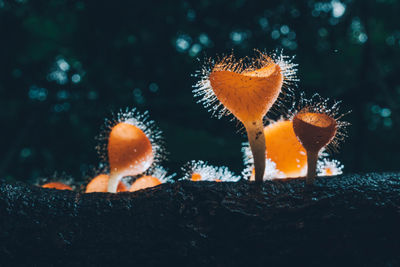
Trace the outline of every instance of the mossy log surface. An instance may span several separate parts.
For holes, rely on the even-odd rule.
[[[319,178],[313,187],[306,187],[303,179],[268,181],[261,186],[245,181],[229,183],[194,182],[184,181],[160,186],[132,193],[93,193],[89,194],[40,188],[21,183],[8,184],[0,180],[0,266],[24,265],[33,266],[59,265],[80,266],[117,265],[146,266],[266,266],[400,266],[400,173],[370,173]]]

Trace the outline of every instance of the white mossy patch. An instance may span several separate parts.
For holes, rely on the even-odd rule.
[[[318,176],[334,176],[342,174],[343,172],[344,165],[342,164],[337,160],[333,159],[334,160],[325,158],[320,160],[317,163],[317,172]]]
[[[206,162],[200,160],[196,161],[193,160],[184,165],[181,169],[184,177],[180,180],[192,180],[192,175],[197,174],[201,176],[201,181],[210,181],[231,182],[235,182],[239,181],[241,177],[237,176],[226,167],[224,166],[218,167],[210,165]]]
[[[252,153],[248,142],[244,142],[243,144],[242,142],[242,148],[243,160],[245,167],[242,173],[243,178],[249,180],[254,180],[254,176],[253,172],[254,168],[254,161]],[[268,158],[266,158],[264,175],[263,180],[270,180],[280,178],[286,178],[285,174],[280,171],[276,168],[276,164]]]

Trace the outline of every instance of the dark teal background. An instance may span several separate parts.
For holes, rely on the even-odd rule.
[[[169,159],[164,165],[177,172],[181,165],[192,159],[202,159],[216,165],[226,165],[239,174],[242,168],[241,142],[245,141],[244,135],[236,132],[241,128],[227,118],[220,120],[213,118],[191,95],[192,86],[197,80],[190,75],[201,67],[197,59],[235,51],[236,56],[253,55],[253,48],[270,51],[282,48],[287,55],[296,55],[295,62],[299,64],[299,89],[311,94],[317,92],[324,96],[343,100],[343,110],[354,110],[344,118],[352,123],[348,133],[349,137],[335,157],[344,163],[346,172],[399,170],[400,88],[400,2],[392,0],[298,1],[247,1],[243,0],[183,1],[132,1],[0,0],[0,120],[1,124],[0,153],[0,177],[33,181],[39,177],[63,173],[79,178],[91,171],[98,163],[94,138],[98,133],[105,117],[121,108],[136,107],[142,111],[148,110],[165,135]]]

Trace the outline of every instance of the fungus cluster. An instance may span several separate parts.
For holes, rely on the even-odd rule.
[[[208,60],[205,65],[198,74],[200,78],[193,91],[195,96],[200,98],[199,102],[219,117],[231,113],[242,123],[247,132],[248,142],[243,146],[244,158],[246,167],[242,174],[246,178],[260,182],[266,179],[294,177],[304,176],[307,172],[307,183],[312,185],[317,169],[318,158],[323,160],[324,150],[331,143],[334,147],[345,136],[344,129],[349,123],[339,121],[343,115],[339,115],[339,101],[329,107],[328,100],[321,99],[318,94],[309,100],[303,98],[300,102],[303,106],[294,111],[291,117],[273,122],[264,127],[263,120],[267,113],[275,103],[279,110],[285,107],[279,99],[279,95],[288,95],[293,92],[292,88],[298,80],[296,76],[296,67],[291,58],[274,54],[270,56],[257,50],[258,55],[253,59],[242,59],[236,60],[232,55],[216,61]],[[336,161],[330,161],[330,165],[319,164],[319,172],[328,175],[340,174],[343,167]]]
[[[308,174],[308,183],[312,183],[311,177],[315,177],[316,172],[320,176],[327,176],[338,175],[342,173],[343,165],[337,160],[332,160],[327,158],[326,150],[336,150],[340,141],[345,137],[344,129],[349,123],[340,121],[340,117],[336,116],[338,113],[338,103],[334,104],[330,114],[327,110],[328,102],[316,94],[310,100],[302,98],[300,107],[294,108],[286,118],[282,118],[277,121],[269,121],[269,124],[264,128],[264,132],[266,140],[266,167],[264,176],[264,180],[280,178],[289,178],[302,177]],[[329,116],[336,123],[334,136],[326,142],[321,144],[320,140],[316,140],[314,146],[322,146],[322,148],[310,156],[313,150],[306,145],[303,145],[304,140],[301,139],[301,133],[295,132],[296,122],[302,112],[314,108],[319,107],[320,111],[315,113],[324,116]],[[242,149],[244,162],[246,167],[243,173],[244,177],[254,181],[253,158],[248,143],[244,143]],[[318,135],[321,139],[320,133],[312,131],[311,135],[305,138],[312,138],[312,134]],[[314,142],[309,140],[305,140],[305,142]],[[303,129],[300,124],[300,131]]]
[[[109,174],[102,174],[93,179],[86,188],[86,192],[112,192],[135,191],[149,187],[152,187],[168,181],[171,177],[166,175],[166,172],[159,164],[163,157],[163,150],[161,132],[155,125],[154,121],[150,120],[147,112],[141,114],[134,109],[119,112],[115,118],[111,120],[106,120],[105,126],[102,133],[98,138],[101,144],[97,147],[100,155],[105,162],[109,167]],[[129,187],[121,180],[128,176],[136,178]],[[90,186],[93,182],[99,185],[94,190]]]
[[[209,59],[198,74],[200,78],[193,91],[196,98],[218,117],[231,114],[241,122],[246,131],[248,140],[242,148],[245,167],[242,173],[242,177],[259,182],[269,179],[297,177],[306,176],[306,183],[312,184],[316,175],[336,175],[342,172],[343,166],[336,160],[328,160],[326,151],[336,149],[338,144],[345,136],[344,128],[349,124],[340,120],[344,116],[339,114],[339,101],[329,106],[329,101],[315,94],[310,100],[302,97],[296,108],[287,111],[277,122],[266,118],[267,113],[275,106],[279,112],[286,107],[282,100],[284,96],[293,95],[293,88],[298,80],[296,76],[297,64],[292,63],[292,59],[281,54],[274,54],[270,56],[258,50],[255,58],[235,59],[233,55],[214,61]],[[112,120],[106,120],[102,133],[98,137],[99,144],[97,148],[103,162],[108,167],[88,182],[84,189],[85,193],[100,192],[131,192],[173,181],[174,174],[168,176],[166,170],[159,165],[165,157],[162,134],[155,125],[154,121],[150,120],[147,112],[141,113],[134,109],[119,112]],[[241,177],[234,174],[226,167],[215,167],[203,161],[190,161],[181,168],[182,176],[180,180],[222,182],[238,182]],[[72,190],[72,186],[56,181],[41,185],[45,188]],[[270,121],[266,126],[263,121]]]

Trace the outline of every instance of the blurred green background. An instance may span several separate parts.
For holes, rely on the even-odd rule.
[[[191,90],[197,79],[191,76],[201,65],[198,59],[234,52],[237,56],[254,55],[253,48],[270,51],[282,48],[287,55],[296,55],[295,62],[299,64],[299,90],[304,90],[309,95],[318,91],[322,96],[343,100],[343,110],[354,111],[345,118],[352,123],[348,133],[349,137],[334,157],[345,163],[345,172],[385,171],[399,170],[400,88],[400,2],[393,0],[359,0],[305,1],[285,0],[254,1],[246,0],[146,1],[0,0],[0,115],[1,127],[0,178],[33,181],[37,178],[63,172],[78,178],[97,166],[99,160],[95,150],[96,142],[94,138],[98,134],[105,118],[121,108],[136,107],[142,111],[148,110],[165,135],[169,160],[163,164],[173,171],[178,171],[181,165],[192,159],[202,159],[216,165],[226,165],[239,174],[242,168],[241,144],[245,139],[238,126],[227,117],[220,120],[214,118],[193,98]]]

